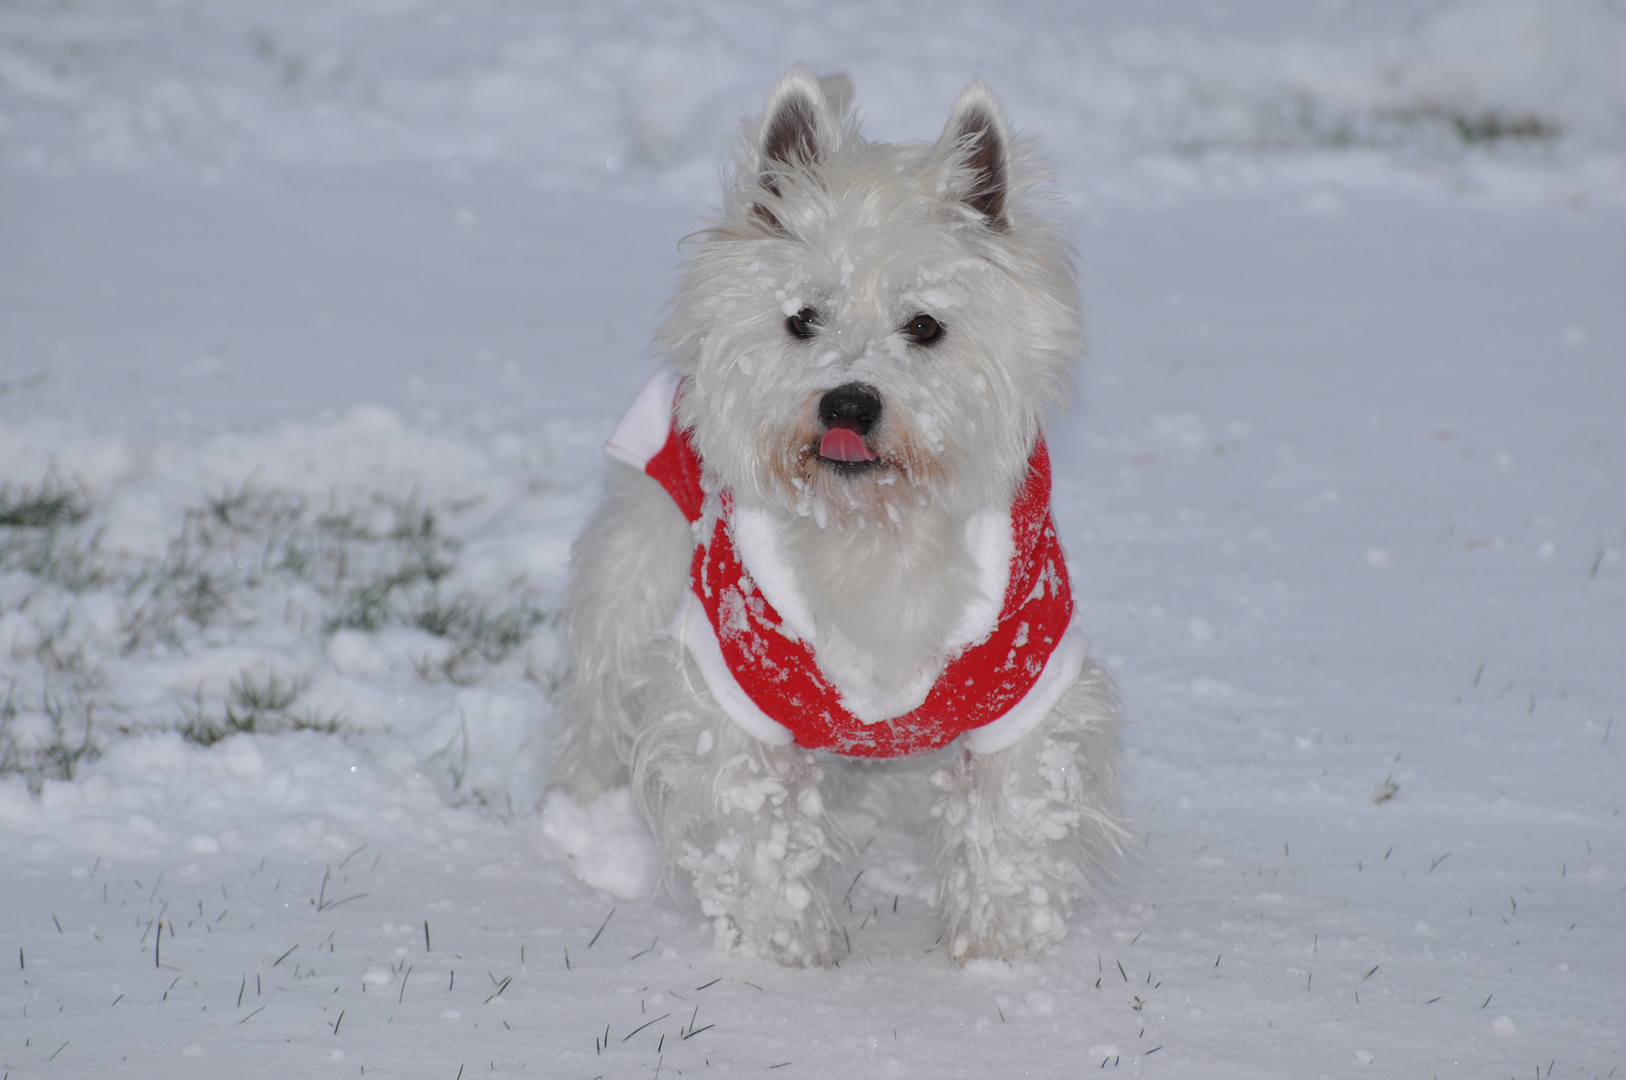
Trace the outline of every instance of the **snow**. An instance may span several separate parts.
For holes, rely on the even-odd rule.
[[[40,2],[0,7],[0,798],[0,1070],[10,1075],[669,1075],[677,1072],[1046,1077],[1087,1070],[1176,1077],[1398,1075],[1604,1077],[1621,1067],[1626,838],[1622,819],[1626,618],[1626,13],[1603,0],[1073,5],[509,4],[486,0]],[[972,74],[986,75],[1018,127],[1046,140],[1077,228],[1091,345],[1078,408],[1052,439],[1057,509],[1084,629],[1124,690],[1124,790],[1139,848],[1043,962],[952,964],[934,941],[933,876],[900,831],[852,814],[857,856],[834,887],[846,933],[835,969],[788,971],[716,953],[700,914],[650,889],[658,870],[623,792],[582,808],[542,792],[567,546],[595,500],[605,437],[657,362],[648,345],[683,237],[716,197],[716,164],[740,116],[794,60],[852,73],[872,136],[930,138]]]
[[[562,791],[550,791],[546,796],[540,820],[541,839],[538,846],[543,855],[564,859],[583,883],[624,900],[637,900],[649,896],[659,875],[658,858],[654,843],[634,805],[630,788],[622,787],[604,793],[583,808]]]

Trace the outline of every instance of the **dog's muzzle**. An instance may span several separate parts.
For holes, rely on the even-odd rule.
[[[883,406],[878,390],[862,384],[851,383],[829,391],[820,399],[819,418],[825,429],[819,448],[820,456],[829,461],[847,465],[861,465],[877,460],[877,455],[867,446],[866,437],[881,417]]]

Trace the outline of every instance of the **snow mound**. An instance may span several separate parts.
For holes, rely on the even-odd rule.
[[[538,849],[547,857],[563,860],[582,882],[628,901],[649,896],[658,877],[659,861],[654,842],[634,806],[630,788],[623,787],[606,792],[583,807],[563,791],[549,792],[544,804],[537,841]]]
[[[59,438],[50,425],[17,425],[0,437],[0,774],[19,776],[37,793],[45,782],[67,780],[123,739],[164,731],[204,748],[240,735],[308,731],[345,737],[377,754],[408,755],[456,802],[473,801],[511,814],[533,808],[539,795],[534,745],[559,671],[555,621],[564,550],[540,559],[532,525],[543,489],[522,461],[507,461],[472,437],[414,429],[386,410],[367,406],[324,421],[286,422],[258,432],[226,432],[208,439]]]

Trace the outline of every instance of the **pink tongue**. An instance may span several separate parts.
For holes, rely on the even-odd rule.
[[[826,433],[821,442],[820,451],[821,456],[836,461],[848,463],[855,463],[875,460],[876,455],[870,451],[859,434],[855,431],[845,428],[833,428]]]

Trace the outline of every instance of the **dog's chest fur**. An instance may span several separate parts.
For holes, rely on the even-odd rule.
[[[948,644],[944,634],[970,605],[982,597],[960,524],[941,509],[913,508],[900,527],[825,528],[804,517],[787,520],[782,535],[815,628],[815,651],[820,669],[836,684],[848,689],[849,699],[869,703],[872,708],[896,714],[918,703],[942,666]]]

